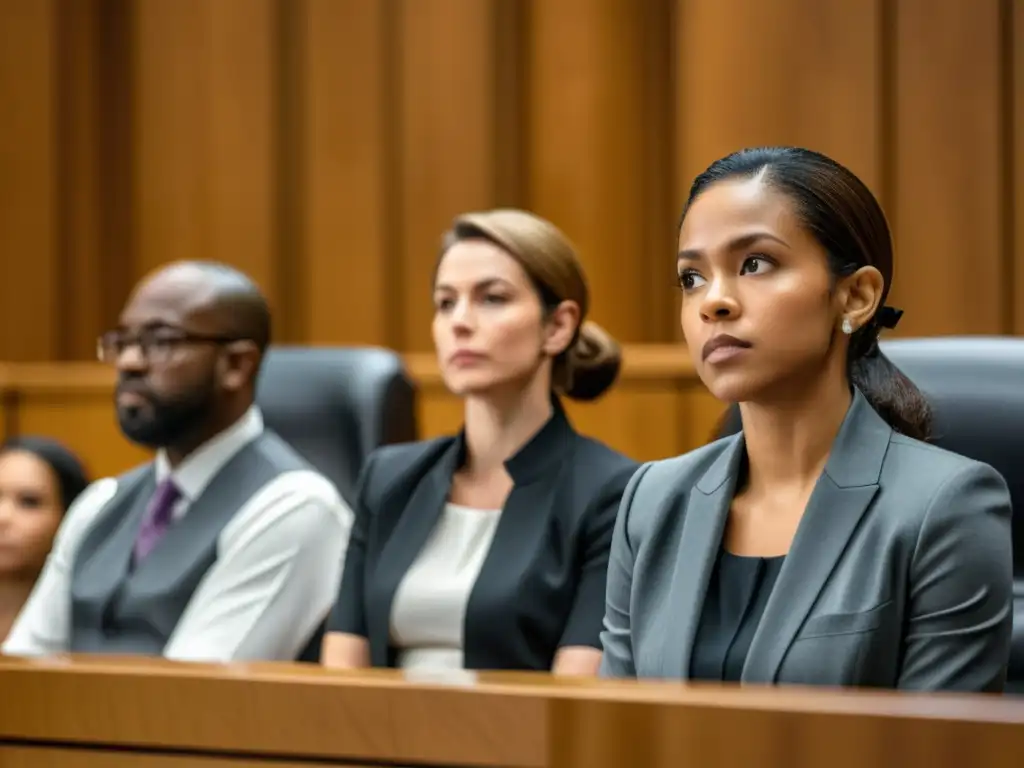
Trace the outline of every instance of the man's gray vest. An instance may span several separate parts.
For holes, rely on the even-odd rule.
[[[311,468],[294,450],[268,430],[241,450],[218,472],[198,498],[193,501],[184,517],[172,524],[156,547],[137,567],[133,567],[133,548],[148,504],[156,489],[155,470],[151,463],[120,476],[117,491],[81,542],[73,564],[71,587],[72,614],[70,648],[71,652],[160,655],[202,578],[217,559],[219,535],[242,506],[261,488],[284,472]]]

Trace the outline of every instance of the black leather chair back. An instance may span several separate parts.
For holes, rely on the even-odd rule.
[[[344,498],[353,505],[358,477],[367,456],[380,445],[417,440],[415,387],[405,373],[400,356],[393,351],[379,348],[305,347],[274,346],[268,351],[258,383],[257,402],[263,413],[266,424],[335,484]]]
[[[894,340],[881,345],[886,355],[922,390],[932,406],[934,414],[933,442],[940,447],[989,464],[1002,474],[1010,488],[1014,510],[1024,510],[1024,339],[1009,337],[946,337]],[[1016,579],[1024,577],[1024,516],[1015,513],[1013,535]]]
[[[933,443],[940,447],[989,464],[1002,474],[1010,488],[1014,510],[1013,537],[1016,593],[1014,647],[1010,671],[1011,689],[1020,689],[1024,680],[1024,338],[964,336],[890,340],[880,344],[883,351],[924,393],[934,411]],[[735,433],[740,427],[738,408],[731,407],[723,423],[722,435]]]
[[[349,504],[354,507],[358,476],[369,454],[381,445],[415,440],[417,436],[415,387],[406,375],[400,356],[393,351],[379,348],[301,347],[273,346],[267,352],[258,383],[256,401],[263,413],[265,423],[318,470],[332,481]],[[325,627],[323,623],[299,656],[298,661],[318,662]]]

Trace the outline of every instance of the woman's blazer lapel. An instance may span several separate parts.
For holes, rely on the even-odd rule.
[[[662,674],[665,678],[688,678],[693,646],[711,574],[717,558],[736,485],[739,466],[744,452],[742,434],[727,438],[728,443],[720,455],[691,488],[685,502],[683,522],[667,606],[668,623],[666,635],[669,644],[664,653]]]
[[[850,539],[879,490],[879,479],[893,430],[873,409],[861,393],[855,389],[853,401],[833,446],[826,466],[814,489],[752,642],[741,679],[751,683],[775,683],[786,654],[815,605],[823,588],[842,557]]]
[[[402,503],[402,508],[388,511],[399,516],[382,549],[373,577],[376,581],[373,591],[376,597],[367,607],[367,618],[373,666],[390,666],[390,623],[393,600],[400,583],[422,549],[439,520],[447,500],[453,474],[461,462],[464,451],[464,442],[461,436],[451,441],[437,459],[427,456],[427,462],[434,462],[427,468],[408,499],[384,497],[384,503]]]
[[[553,398],[553,417],[504,465],[515,483],[506,505],[513,507],[510,514],[503,514],[470,596],[466,615],[472,613],[476,603],[511,583],[510,590],[532,562],[532,554],[540,551],[540,541],[548,530],[547,522],[560,499],[550,481],[557,478],[561,463],[572,458],[572,443],[576,436],[559,402]],[[382,494],[386,515],[399,515],[383,546],[374,573],[373,598],[366,609],[371,649],[371,661],[374,666],[388,666],[391,662],[389,638],[392,606],[398,588],[434,530],[448,501],[453,475],[464,463],[466,452],[465,435],[463,431],[445,446],[424,456],[420,467],[412,471],[420,476],[410,496],[403,500],[399,494]],[[468,662],[476,658],[480,637],[501,628],[482,626],[467,632],[465,653]]]
[[[743,682],[774,683],[784,658],[877,491],[879,478],[892,430],[871,407],[861,393],[855,390],[853,401],[832,448],[826,467],[815,487],[751,645],[743,673]],[[688,679],[692,653],[711,574],[719,554],[745,448],[742,432],[727,440],[719,456],[692,486],[685,500],[684,515],[667,601],[660,609],[666,611],[665,647],[661,657],[662,677]],[[679,514],[667,509],[663,514]]]

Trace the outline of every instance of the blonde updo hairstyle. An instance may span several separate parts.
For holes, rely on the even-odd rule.
[[[484,212],[468,213],[458,216],[444,237],[440,258],[457,242],[473,239],[487,240],[503,249],[522,267],[538,294],[545,314],[552,312],[562,301],[571,300],[579,306],[580,320],[572,341],[564,352],[552,361],[552,388],[559,394],[581,401],[596,400],[612,386],[621,368],[621,351],[617,342],[597,324],[586,320],[589,304],[589,292],[582,266],[572,244],[560,230],[549,222],[528,212],[512,209],[498,209]]]

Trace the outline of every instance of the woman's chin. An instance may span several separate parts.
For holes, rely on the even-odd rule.
[[[446,388],[454,395],[461,397],[468,397],[485,395],[494,389],[499,383],[495,381],[493,376],[483,371],[457,371],[455,372],[446,372],[443,378]]]
[[[704,373],[701,377],[703,383],[713,397],[724,403],[732,404],[756,399],[756,394],[759,388],[750,378],[739,373],[729,371],[708,375]]]

